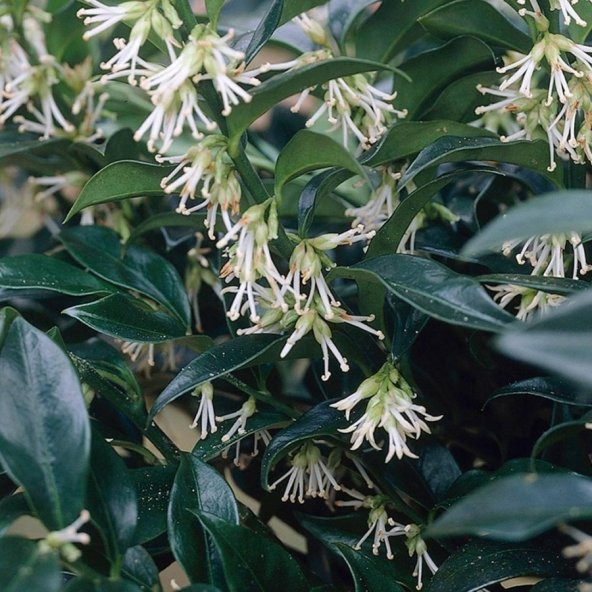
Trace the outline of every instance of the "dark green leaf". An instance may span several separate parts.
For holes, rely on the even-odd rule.
[[[272,36],[279,24],[284,7],[284,0],[273,0],[254,33],[245,52],[247,64],[256,55]]]
[[[264,489],[269,489],[269,474],[277,462],[300,444],[314,437],[328,436],[335,439],[338,429],[347,427],[348,423],[343,413],[330,406],[330,402],[324,402],[317,405],[293,423],[275,435],[267,447],[263,456],[261,464],[261,482]]]
[[[592,341],[592,291],[588,290],[583,293],[572,297],[556,310],[539,320],[526,324],[521,324],[513,330],[507,332],[497,340],[497,348],[507,355],[524,362],[530,363],[562,376],[572,381],[580,382],[588,387],[592,386],[592,350],[589,346]]]
[[[127,550],[123,558],[122,573],[127,579],[134,582],[144,592],[156,592],[161,590],[159,579],[159,571],[152,558],[148,552],[142,546],[135,546]]]
[[[71,307],[62,312],[106,335],[128,341],[155,343],[165,342],[183,336],[185,332],[183,325],[175,318],[167,314],[150,310],[142,301],[122,294],[115,294],[88,304]]]
[[[400,67],[409,77],[411,81],[403,79],[397,81],[396,89],[398,94],[396,101],[398,107],[408,109],[410,118],[418,118],[430,107],[436,95],[453,81],[476,70],[488,70],[493,68],[495,61],[491,49],[483,42],[473,37],[458,37],[440,47],[417,55],[402,63]]]
[[[38,289],[49,290],[75,296],[88,295],[115,291],[113,287],[93,276],[67,263],[52,257],[36,254],[27,254],[0,258],[0,287],[14,289]]]
[[[65,219],[65,223],[86,207],[128,199],[134,197],[147,196],[145,197],[164,196],[164,191],[160,184],[162,179],[171,172],[171,168],[138,161],[124,160],[109,164],[94,175],[86,184]]]
[[[75,371],[66,354],[47,336],[19,317],[12,322],[0,354],[0,459],[4,468],[14,481],[23,487],[36,512],[49,529],[63,528],[74,520],[82,510],[90,444],[90,428],[80,384]]]
[[[196,387],[206,382],[215,380],[237,369],[251,367],[258,364],[263,356],[271,350],[275,351],[279,343],[283,342],[283,338],[269,334],[243,336],[220,344],[200,355],[181,370],[173,380],[158,397],[150,411],[151,419],[162,410],[165,406]]]
[[[280,22],[281,25],[293,19],[294,17],[315,7],[325,3],[326,0],[284,0],[284,6]]]
[[[131,245],[123,252],[119,237],[113,230],[98,226],[82,226],[63,230],[58,237],[74,259],[100,277],[114,284],[137,291],[153,299],[167,308],[181,320],[187,327],[190,323],[191,316],[189,303],[182,281],[174,267],[165,259],[152,251],[136,245]]]
[[[5,307],[0,310],[0,348],[2,347],[7,334],[11,324],[14,320],[19,317],[19,313],[14,309],[10,307]]]
[[[184,227],[204,229],[203,220],[204,216],[198,212],[191,215],[181,214],[174,212],[162,212],[149,217],[144,220],[133,229],[124,244],[133,243],[142,235],[153,230],[159,230],[165,227]]]
[[[93,431],[92,436],[90,473],[87,490],[86,507],[90,512],[92,521],[98,526],[103,537],[107,552],[112,561],[116,561],[127,549],[131,544],[136,525],[137,513],[136,494],[128,470],[123,461],[97,431]]]
[[[311,171],[331,167],[338,167],[348,170],[354,174],[366,177],[366,173],[358,161],[352,156],[348,150],[331,138],[323,134],[316,133],[309,130],[300,130],[288,143],[279,154],[275,169],[275,194],[280,197],[285,184],[296,177]]]
[[[17,493],[0,499],[0,537],[2,536],[15,520],[22,516],[31,514],[30,508],[23,493]]]
[[[468,161],[493,161],[513,164],[531,169],[545,176],[557,186],[561,186],[561,181],[558,172],[550,173],[547,169],[549,162],[549,155],[547,142],[541,140],[533,141],[521,141],[504,143],[494,138],[486,137],[455,137],[449,136],[436,141],[430,146],[422,150],[406,171],[400,182],[402,188],[420,172],[443,163],[448,163]]]
[[[142,592],[140,588],[134,583],[128,580],[98,579],[91,580],[86,578],[76,578],[67,584],[63,592]]]
[[[176,471],[176,467],[172,465],[158,466],[138,468],[130,471],[129,475],[134,485],[137,497],[138,518],[133,540],[134,544],[142,544],[151,540],[165,532],[167,528],[167,511],[171,489]]]
[[[47,147],[63,143],[63,141],[55,138],[44,140],[40,140],[38,135],[19,132],[13,129],[9,129],[0,131],[0,159],[26,152],[33,151],[41,147]]]
[[[582,281],[565,278],[555,277],[550,277],[516,274],[489,274],[491,275],[480,276],[475,279],[484,284],[508,284],[525,287],[555,294],[569,295],[586,289],[590,286]]]
[[[0,589],[4,592],[58,592],[61,588],[61,577],[57,554],[53,552],[42,552],[37,543],[26,539],[14,537],[0,538]]]
[[[566,520],[578,520],[592,517],[592,479],[572,473],[550,474],[525,473],[498,479],[476,490],[454,505],[434,522],[428,529],[428,534],[433,537],[473,535],[501,540],[519,542],[535,536]]]
[[[580,580],[571,580],[555,578],[549,578],[551,579],[546,579],[534,585],[530,590],[530,592],[579,592],[583,582]]]
[[[550,193],[514,207],[507,212],[503,217],[498,217],[492,222],[480,233],[466,244],[463,253],[467,255],[475,255],[499,249],[504,242],[510,240],[524,240],[534,236],[575,232],[582,233],[592,232],[592,220],[590,216],[592,205],[592,191],[571,190]]]
[[[190,512],[207,512],[211,515],[223,519],[230,524],[238,524],[239,516],[236,501],[229,486],[221,475],[213,468],[200,460],[193,454],[183,454],[171,492],[168,513],[169,537],[173,553],[184,569],[191,581],[205,581],[218,585],[224,582],[224,575],[221,570],[220,559],[208,536],[204,533],[200,524]]]
[[[204,528],[211,537],[219,553],[227,583],[230,592],[268,592],[273,589],[281,582],[281,587],[292,592],[306,592],[311,588],[295,559],[279,544],[245,527],[239,526],[210,513],[202,512],[194,512]]]
[[[543,398],[569,405],[586,406],[592,406],[592,397],[588,394],[583,392],[561,380],[556,378],[546,377],[537,377],[512,383],[496,391],[488,400],[486,404],[496,399],[511,396],[529,395]]]
[[[448,558],[440,567],[433,578],[426,592],[479,592],[485,587],[514,577],[525,576],[552,577],[564,574],[569,575],[572,567],[559,555],[538,547],[512,546],[483,541],[468,544]]]
[[[398,297],[432,317],[448,323],[464,326],[475,329],[498,332],[514,318],[497,306],[478,283],[472,279],[454,272],[434,261],[414,256],[404,255],[386,255],[365,261],[350,268],[334,268],[332,275],[383,285]]]
[[[450,38],[462,35],[470,35],[478,38],[494,46],[526,53],[532,48],[532,42],[530,36],[516,27],[497,9],[483,0],[456,0],[420,17],[419,22],[432,34],[446,38]]]
[[[547,430],[538,438],[533,447],[531,455],[533,460],[550,447],[567,439],[587,430],[587,426],[592,422],[592,412],[590,410],[581,417],[575,420],[567,421],[559,423],[553,426]],[[586,461],[586,469],[588,463]]]

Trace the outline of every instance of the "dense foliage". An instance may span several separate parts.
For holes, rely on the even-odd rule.
[[[582,592],[591,589],[592,535],[592,293],[585,275],[592,267],[587,241],[592,237],[592,0],[206,0],[203,6],[183,0],[0,0],[0,392],[0,589],[5,592],[149,592],[180,588],[188,592],[362,591],[496,592],[511,584],[537,592]],[[183,575],[160,575],[175,561]]]

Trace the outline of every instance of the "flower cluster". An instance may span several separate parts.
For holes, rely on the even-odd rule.
[[[357,449],[367,440],[373,448],[381,451],[382,447],[376,440],[376,428],[382,428],[388,439],[388,451],[385,462],[389,461],[395,456],[400,459],[404,457],[418,458],[410,449],[407,442],[408,438],[418,439],[422,432],[431,433],[426,421],[437,421],[442,418],[429,415],[424,407],[412,402],[417,396],[393,364],[387,362],[377,373],[362,382],[354,393],[331,405],[344,412],[347,419],[358,404],[367,400],[365,412],[347,428],[339,430],[345,433],[351,433],[352,451]]]

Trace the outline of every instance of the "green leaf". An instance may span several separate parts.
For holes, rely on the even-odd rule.
[[[468,35],[479,38],[491,45],[524,53],[528,53],[532,47],[532,41],[529,35],[516,27],[497,9],[483,0],[457,0],[436,9],[418,19],[421,25],[430,33],[436,36],[447,38],[455,37],[461,35]]]
[[[375,167],[406,158],[412,155],[416,154],[445,136],[463,137],[467,138],[474,137],[487,137],[492,138],[497,137],[487,130],[448,120],[435,120],[422,122],[412,121],[401,121],[392,126],[376,147],[370,150],[361,157],[361,162],[368,166]]]
[[[267,592],[277,588],[278,584],[291,592],[308,592],[310,586],[295,559],[278,543],[245,527],[240,526],[207,512],[194,512],[207,532],[211,536],[220,556],[229,592]]]
[[[364,169],[346,148],[328,136],[307,130],[300,130],[288,143],[279,154],[275,169],[275,195],[281,196],[285,184],[297,177],[311,171],[331,167],[340,167],[363,177],[367,177]]]
[[[581,580],[573,580],[554,578],[546,579],[534,585],[530,590],[530,592],[579,592],[583,583]]]
[[[570,295],[587,289],[590,286],[584,282],[561,277],[551,277],[516,274],[490,274],[475,278],[480,282],[484,284],[508,284],[530,288],[554,294]]]
[[[0,462],[13,480],[23,487],[35,511],[49,529],[63,529],[75,519],[83,508],[90,442],[89,422],[78,377],[67,356],[49,337],[19,317],[12,322],[0,354]]]
[[[435,521],[428,529],[427,534],[432,537],[441,537],[473,535],[508,541],[519,542],[533,537],[553,527],[562,522],[586,519],[592,517],[592,479],[573,473],[545,474],[525,473],[498,479],[476,490],[454,505]]]
[[[224,575],[221,569],[219,556],[210,539],[204,532],[201,525],[190,512],[206,512],[231,524],[238,524],[239,518],[238,508],[232,491],[222,476],[213,468],[199,459],[193,454],[182,454],[178,471],[171,491],[168,512],[169,538],[174,556],[181,564],[191,581],[205,581],[217,585],[224,582]]]
[[[183,283],[175,268],[165,259],[152,251],[136,245],[129,246],[124,253],[119,237],[113,230],[98,226],[81,226],[63,230],[58,237],[74,259],[100,277],[116,285],[138,291],[161,304],[178,317],[188,327],[191,320],[190,307]]]
[[[13,537],[0,538],[0,589],[4,592],[58,592],[61,588],[62,579],[60,574],[57,554],[53,552],[43,552],[37,543],[28,539]]]
[[[498,249],[506,240],[524,240],[534,236],[575,232],[582,233],[592,232],[592,220],[589,215],[592,204],[592,191],[570,190],[549,193],[512,208],[501,217],[497,218],[475,237],[466,244],[462,254],[475,255]]]
[[[9,330],[11,324],[14,320],[20,316],[18,312],[14,309],[10,307],[5,307],[0,310],[0,350],[3,345],[4,341]]]
[[[183,325],[175,318],[167,314],[150,310],[142,301],[122,294],[115,294],[94,302],[65,309],[63,313],[74,318],[95,330],[109,336],[128,341],[151,343],[161,343],[183,336],[185,332]]]
[[[219,16],[226,0],[205,0],[205,4],[208,18],[209,18],[212,28],[216,30]]]
[[[31,514],[30,508],[23,493],[16,493],[0,499],[0,537],[3,536],[6,531],[12,524],[15,520],[22,516]]]
[[[490,48],[481,41],[473,37],[458,37],[440,47],[425,52],[415,56],[400,65],[401,70],[407,74],[411,80],[399,79],[396,86],[397,94],[396,105],[408,110],[410,118],[419,118],[431,106],[436,95],[447,87],[451,82],[476,70],[491,70],[495,64],[494,56]]]
[[[132,542],[137,520],[137,513],[136,494],[128,470],[123,461],[97,431],[93,431],[91,448],[90,469],[86,500],[86,507],[90,512],[92,521],[98,526],[104,540],[108,555],[112,562],[116,562],[125,552]]]
[[[466,172],[462,170],[443,175],[412,192],[398,205],[392,215],[380,228],[370,243],[365,257],[370,258],[397,252],[400,245],[409,227],[417,215],[444,187]],[[496,171],[484,170],[480,172],[494,173]],[[476,172],[472,169],[471,173]]]
[[[480,541],[468,544],[445,561],[433,577],[427,592],[479,592],[485,587],[514,577],[525,576],[551,577],[570,574],[571,566],[559,555],[539,547],[503,545],[485,541]]]
[[[275,435],[267,446],[261,462],[261,482],[264,489],[269,490],[269,474],[275,465],[292,450],[305,441],[315,437],[327,436],[333,438],[338,437],[338,429],[347,427],[349,425],[343,413],[330,406],[331,400],[317,405],[297,420]]]
[[[422,150],[406,171],[400,182],[402,188],[419,173],[425,170],[443,163],[448,163],[468,161],[493,161],[512,164],[531,169],[545,176],[557,186],[562,186],[561,178],[558,172],[550,173],[547,169],[549,158],[548,146],[547,142],[541,140],[533,141],[521,141],[505,143],[491,137],[444,137]]]
[[[162,212],[149,217],[144,220],[133,229],[125,242],[125,245],[136,242],[139,237],[153,230],[159,230],[164,227],[186,227],[204,229],[204,215],[198,212],[191,215],[181,214],[174,212]]]
[[[252,99],[249,103],[241,103],[233,108],[231,115],[227,118],[231,148],[231,152],[236,149],[241,136],[253,122],[281,101],[308,88],[324,83],[332,79],[364,72],[381,70],[389,67],[382,64],[359,59],[339,57],[331,60],[307,65],[301,68],[274,76],[250,92]]]
[[[423,0],[419,2],[407,2],[403,0],[391,0],[382,3],[380,7],[359,29],[356,36],[356,55],[378,61],[390,61],[398,51],[406,48],[406,44],[410,44],[426,32],[417,24],[417,19],[438,6],[447,2],[449,0]],[[393,27],[394,22],[397,26]]]
[[[165,196],[164,191],[160,184],[162,179],[171,171],[171,167],[165,167],[138,161],[125,160],[112,163],[103,168],[98,172],[86,183],[76,201],[68,213],[64,221],[65,223],[82,210],[90,206],[119,201],[141,196],[152,197]]]
[[[42,148],[63,144],[63,140],[54,138],[46,140],[40,140],[38,135],[34,134],[22,133],[14,129],[8,129],[0,131],[0,159],[17,155],[21,153],[34,151],[38,148]]]
[[[171,464],[166,466],[156,466],[139,468],[129,471],[129,475],[134,485],[137,497],[138,518],[133,540],[133,544],[143,544],[166,532],[167,526],[167,511],[170,494],[177,468]]]
[[[279,413],[267,411],[259,411],[248,419],[245,427],[245,431],[240,433],[236,432],[228,441],[222,441],[224,435],[235,421],[234,419],[230,419],[223,422],[218,425],[218,431],[213,434],[209,434],[207,438],[198,440],[192,450],[192,454],[203,461],[208,461],[218,456],[234,444],[243,439],[259,431],[285,425],[291,419]]]
[[[567,439],[587,430],[587,426],[592,420],[592,412],[588,411],[586,414],[575,420],[558,423],[547,430],[538,438],[533,447],[531,455],[532,460],[539,456],[550,447]],[[588,464],[586,459],[586,469]]]
[[[64,592],[143,592],[135,583],[126,580],[102,579],[93,579],[93,580],[82,577],[81,578],[77,578],[68,583],[64,589]]]
[[[512,383],[498,390],[487,400],[486,405],[496,399],[511,396],[529,395],[543,398],[568,405],[585,406],[592,406],[592,398],[588,393],[582,392],[559,379],[548,377],[536,377]]]
[[[284,0],[273,0],[267,11],[255,30],[247,48],[245,52],[245,59],[248,64],[263,47],[271,37],[279,25],[284,6]]]
[[[560,307],[539,320],[525,324],[517,324],[515,329],[507,332],[497,340],[496,347],[506,355],[540,367],[564,377],[571,381],[579,382],[590,388],[592,384],[592,350],[589,346],[592,341],[592,291],[588,290],[572,297]]]
[[[331,272],[331,277],[345,277],[361,282],[368,282],[382,285],[398,297],[431,317],[449,323],[480,330],[498,332],[515,319],[511,315],[496,305],[481,286],[473,279],[456,273],[434,261],[410,255],[387,255],[367,260],[350,268],[338,267]]]
[[[167,405],[189,391],[208,381],[212,381],[238,369],[251,367],[262,363],[261,359],[268,351],[277,349],[279,343],[283,343],[283,338],[270,334],[261,334],[259,335],[249,335],[236,338],[216,346],[200,355],[181,370],[173,380],[157,398],[150,411],[150,418],[154,417]]]
[[[280,21],[281,25],[291,20],[296,16],[326,2],[326,0],[284,0],[284,5]]]
[[[122,573],[127,579],[134,582],[144,592],[156,592],[162,590],[159,579],[159,571],[152,558],[148,552],[142,546],[135,546],[127,550],[123,558]]]
[[[12,289],[41,289],[54,291],[65,294],[76,296],[113,292],[114,288],[95,277],[67,263],[52,257],[36,254],[27,254],[0,258],[0,287]]]

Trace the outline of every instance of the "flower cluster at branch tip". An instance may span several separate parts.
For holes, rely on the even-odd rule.
[[[587,22],[581,18],[574,6],[580,1],[578,0],[550,0],[549,3],[551,10],[561,11],[563,16],[565,25],[571,25],[572,18],[578,26],[586,26]],[[517,4],[525,6],[528,1],[533,11],[536,16],[543,14],[538,1],[539,0],[517,0]],[[521,15],[529,14],[531,12],[523,8],[519,11]]]
[[[41,540],[39,544],[42,552],[58,551],[66,561],[73,563],[80,557],[81,553],[75,544],[87,545],[91,542],[90,535],[84,532],[79,532],[80,528],[90,521],[90,513],[86,510],[82,510],[79,517],[68,526],[61,530],[49,532],[45,538]]]
[[[344,413],[348,421],[352,411],[359,403],[367,401],[365,413],[348,427],[339,431],[351,434],[352,451],[357,449],[367,440],[373,448],[381,451],[382,447],[377,441],[376,428],[384,430],[388,439],[388,451],[385,462],[389,461],[395,456],[400,459],[404,457],[418,458],[410,449],[407,442],[408,438],[418,439],[422,432],[431,433],[426,421],[439,421],[442,416],[437,417],[429,415],[424,407],[413,403],[416,395],[407,382],[393,364],[387,362],[377,373],[363,381],[354,393],[331,405]]]
[[[327,499],[331,489],[338,491],[342,488],[336,480],[335,471],[339,464],[337,449],[332,451],[327,459],[323,458],[320,448],[311,441],[306,441],[290,459],[291,468],[270,486],[270,490],[274,490],[280,484],[288,480],[281,500],[286,501],[304,503],[306,497]]]
[[[199,397],[199,404],[193,421],[190,426],[191,430],[199,427],[200,439],[205,439],[210,433],[214,433],[218,430],[213,402],[214,390],[212,383],[206,382],[192,391],[192,396]]]

